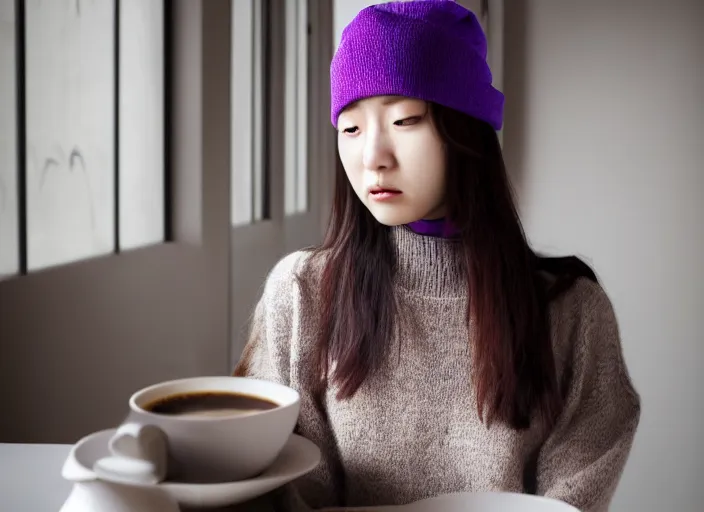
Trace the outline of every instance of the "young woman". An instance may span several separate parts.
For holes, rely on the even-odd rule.
[[[400,504],[450,492],[495,490],[541,494],[568,502],[584,512],[606,511],[629,454],[640,416],[640,401],[625,366],[613,307],[591,270],[575,258],[543,258],[533,252],[526,241],[515,209],[496,133],[502,124],[503,95],[492,87],[484,34],[474,15],[453,1],[431,0],[381,4],[364,9],[346,28],[331,67],[333,125],[337,128],[340,163],[329,230],[321,247],[288,255],[271,272],[252,321],[251,337],[234,374],[274,380],[301,392],[301,411],[297,432],[318,444],[324,455],[316,471],[286,488],[279,503],[284,510]]]

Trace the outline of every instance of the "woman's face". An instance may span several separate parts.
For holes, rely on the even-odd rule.
[[[422,219],[436,219],[445,216],[444,202],[446,170],[444,145],[435,126],[427,102],[399,96],[379,96],[360,100],[343,111],[338,120],[338,147],[341,161],[351,185],[360,199],[379,222],[389,226],[405,224]]]

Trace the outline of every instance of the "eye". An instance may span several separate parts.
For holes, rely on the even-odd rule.
[[[394,125],[399,126],[410,126],[418,123],[422,118],[422,116],[413,116],[411,117],[405,118],[394,122]]]
[[[341,131],[346,134],[352,135],[358,132],[358,128],[357,126],[353,126],[351,127],[345,128]]]

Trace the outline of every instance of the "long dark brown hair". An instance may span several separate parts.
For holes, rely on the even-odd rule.
[[[467,325],[473,320],[471,340],[473,359],[471,378],[477,398],[479,416],[488,423],[503,422],[517,429],[527,428],[535,411],[546,425],[552,425],[562,407],[548,323],[548,303],[579,276],[596,279],[589,267],[574,257],[560,258],[541,258],[529,247],[520,222],[496,133],[488,124],[448,108],[431,104],[433,120],[447,148],[447,180],[446,196],[447,218],[459,229],[463,268],[468,290]],[[327,387],[329,377],[338,387],[338,400],[352,397],[367,377],[379,369],[387,356],[397,311],[392,285],[395,263],[388,228],[379,223],[356,196],[338,158],[332,215],[323,244],[313,254],[324,258],[320,294],[322,307],[316,357],[322,375],[321,390]],[[549,287],[540,270],[555,275]]]

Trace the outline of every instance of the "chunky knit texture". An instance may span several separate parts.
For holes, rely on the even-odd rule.
[[[340,112],[351,103],[367,97],[381,95],[400,95],[438,103],[487,122],[497,130],[502,126],[504,102],[504,95],[492,86],[492,75],[487,62],[487,42],[481,26],[474,13],[451,0],[417,0],[383,3],[365,8],[344,28],[339,46],[332,60],[330,69],[331,87],[331,123],[336,127]]]
[[[320,467],[278,493],[278,510],[401,504],[445,493],[490,490],[532,492],[563,500],[586,512],[606,511],[629,454],[640,415],[640,399],[632,385],[624,363],[616,319],[606,293],[595,283],[582,278],[550,306],[550,323],[557,368],[566,403],[556,426],[549,432],[536,420],[527,431],[516,431],[502,425],[484,426],[478,416],[471,380],[470,337],[464,320],[467,301],[465,280],[460,269],[457,243],[451,239],[422,236],[403,226],[391,229],[398,265],[394,289],[401,311],[390,357],[382,371],[366,381],[353,399],[337,401],[332,386],[318,406],[311,391],[316,371],[312,363],[312,350],[318,329],[319,306],[316,295],[320,273],[319,264],[309,266],[307,253],[298,252],[285,257],[271,272],[254,315],[250,340],[235,373],[281,382],[300,391],[302,399],[298,432],[317,443],[324,454]]]

